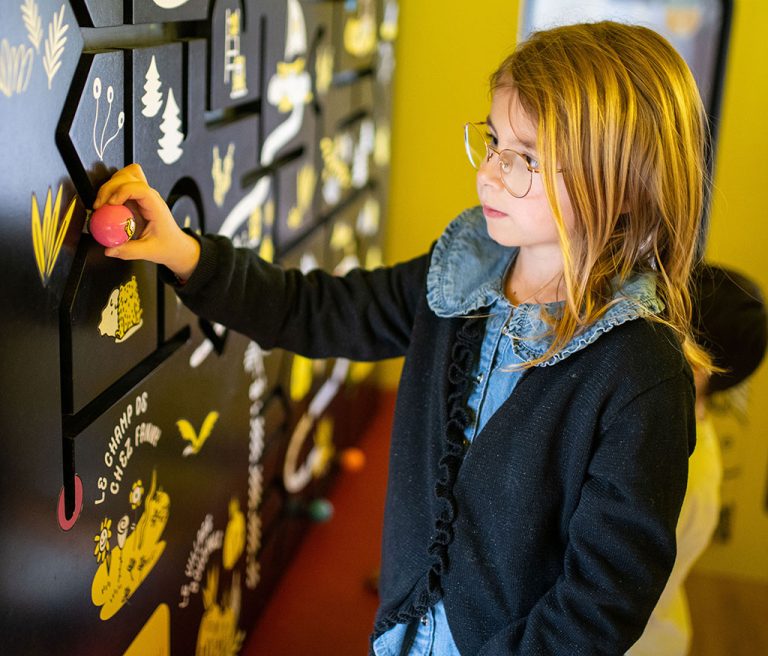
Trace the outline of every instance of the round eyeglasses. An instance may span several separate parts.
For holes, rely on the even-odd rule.
[[[491,135],[487,128],[487,122],[481,122],[475,123],[469,122],[464,125],[464,137],[466,153],[472,166],[476,169],[480,168],[484,162],[488,162],[494,153],[498,158],[501,180],[507,192],[518,199],[527,195],[532,185],[532,173],[540,173],[540,168],[532,165],[532,157],[510,149],[505,149],[500,151],[489,144],[488,139]]]

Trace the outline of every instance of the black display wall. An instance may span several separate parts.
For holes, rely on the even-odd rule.
[[[312,361],[280,351],[265,352],[242,336],[193,317],[159,281],[155,265],[109,260],[87,231],[87,215],[97,189],[116,169],[134,160],[141,163],[152,185],[166,198],[179,224],[225,235],[286,266],[344,271],[354,266],[378,266],[389,154],[391,80],[398,8],[395,0],[300,1],[290,0],[4,0],[0,5],[0,359],[0,484],[5,515],[0,534],[0,627],[3,654],[236,654],[291,556],[337,467],[341,451],[353,444],[376,400],[365,363]]]

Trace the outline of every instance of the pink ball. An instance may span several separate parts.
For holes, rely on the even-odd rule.
[[[136,223],[131,210],[122,205],[105,205],[92,212],[89,223],[89,230],[94,239],[104,246],[111,247],[119,246],[130,239],[136,231]]]

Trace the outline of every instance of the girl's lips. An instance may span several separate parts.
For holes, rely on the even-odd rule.
[[[487,205],[483,205],[482,207],[485,217],[489,219],[496,219],[508,216],[507,214],[497,210]]]

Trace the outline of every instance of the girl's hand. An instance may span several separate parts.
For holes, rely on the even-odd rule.
[[[189,278],[196,267],[199,260],[200,249],[198,241],[182,231],[173,217],[166,203],[156,190],[150,187],[140,166],[134,163],[118,171],[99,189],[93,208],[97,209],[105,204],[126,205],[145,220],[146,224],[140,238],[105,250],[107,256],[127,260],[143,259],[167,266],[179,278],[185,280]]]

